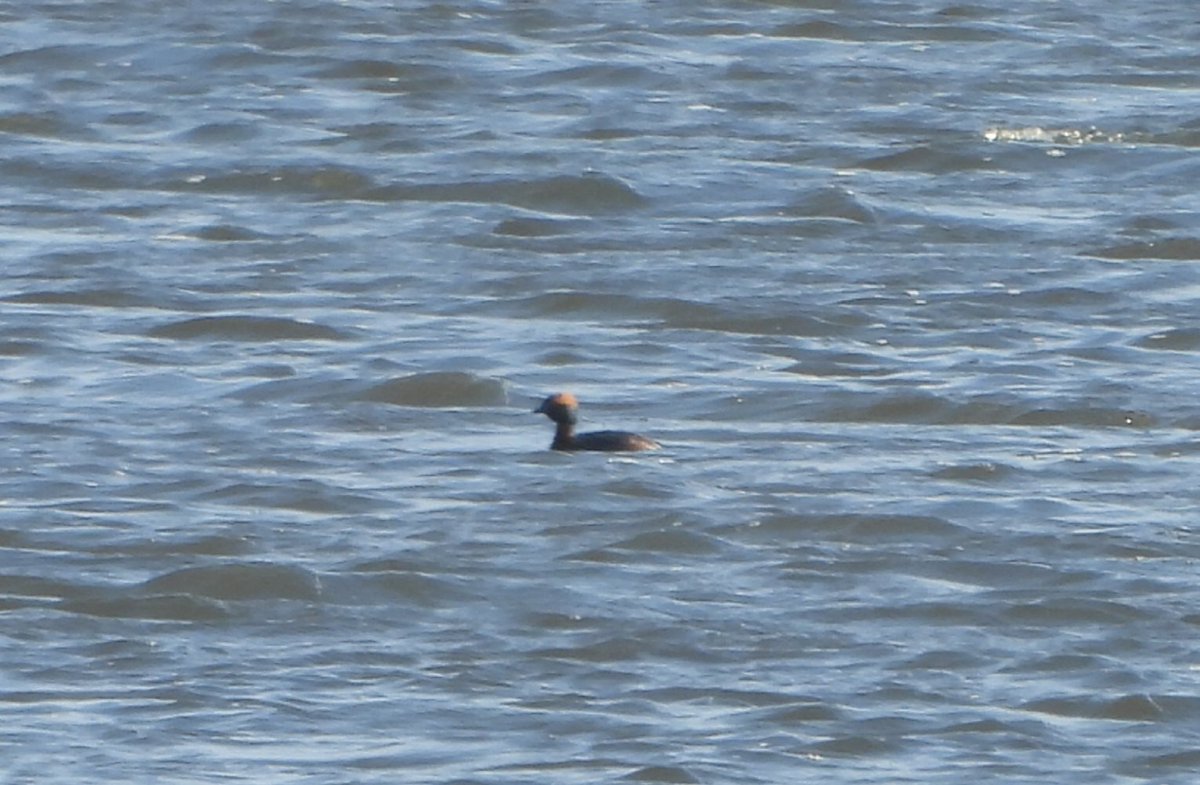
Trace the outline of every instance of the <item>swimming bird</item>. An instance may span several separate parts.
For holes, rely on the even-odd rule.
[[[579,450],[602,451],[639,451],[660,449],[661,445],[652,439],[633,433],[621,431],[600,431],[575,434],[575,429],[578,419],[578,401],[570,392],[561,392],[548,396],[534,412],[544,414],[556,423],[555,436],[550,446],[552,450],[571,451]]]

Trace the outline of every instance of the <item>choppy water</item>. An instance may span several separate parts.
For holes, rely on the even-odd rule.
[[[6,435],[0,466],[0,762],[5,782],[736,783],[1191,782],[1200,763],[1200,541],[1197,536],[1200,177],[1200,18],[1189,3],[894,2],[518,3],[135,3],[116,1],[0,5],[1,414]],[[587,424],[644,431],[668,445],[662,453],[631,456],[551,454],[549,422],[528,412],[543,394],[575,390]]]

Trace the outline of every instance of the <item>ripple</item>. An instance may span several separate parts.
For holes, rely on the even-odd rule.
[[[642,660],[651,657],[700,662],[712,662],[716,657],[715,653],[698,647],[685,639],[689,636],[666,631],[649,629],[636,631],[632,634],[616,634],[573,645],[539,648],[532,652],[538,658],[594,663],[618,663]]]
[[[953,466],[948,466],[931,473],[932,478],[966,482],[999,482],[1007,480],[1016,470],[1013,466],[1004,464],[989,462],[971,463]]]
[[[855,394],[843,396],[841,400],[811,407],[822,420],[851,422],[916,423],[947,425],[1004,425],[1038,427],[1065,426],[1100,428],[1116,427],[1149,428],[1158,425],[1158,418],[1151,412],[1098,406],[1085,402],[1069,405],[986,395],[958,400],[930,393],[904,390],[879,394]]]
[[[196,556],[232,556],[245,555],[251,551],[251,545],[246,537],[234,535],[211,534],[193,537],[172,538],[168,540],[137,540],[100,547],[94,550],[99,553],[158,558],[165,556],[187,555]]]
[[[315,72],[314,76],[321,79],[336,80],[353,80],[369,83],[373,88],[384,92],[431,93],[452,89],[462,84],[457,72],[453,69],[429,64],[372,59],[354,59],[340,62]]]
[[[1090,696],[1073,696],[1038,700],[1023,704],[1026,710],[1066,717],[1142,722],[1170,720],[1181,721],[1196,721],[1200,716],[1200,700],[1193,696],[1134,694],[1113,698]]]
[[[273,169],[254,169],[223,172],[197,172],[193,170],[179,172],[170,179],[156,185],[163,190],[208,193],[222,193],[280,195],[290,194],[321,199],[335,199],[364,198],[375,187],[371,177],[353,169],[334,166],[318,167],[286,166]]]
[[[499,235],[530,238],[558,236],[571,233],[572,228],[568,223],[556,220],[529,218],[511,218],[501,222],[493,228],[493,233]]]
[[[89,591],[88,587],[69,582],[36,576],[14,574],[0,575],[0,594],[28,598],[70,598],[85,594]],[[0,537],[0,547],[11,548],[19,544],[15,538]]]
[[[317,480],[306,479],[276,482],[256,481],[242,481],[226,483],[217,488],[197,495],[199,499],[239,507],[287,510],[318,516],[364,513],[377,508],[379,501],[366,494],[359,493]]]
[[[1175,769],[1180,769],[1193,772],[1200,769],[1200,749],[1196,749],[1143,757],[1136,762],[1153,770],[1162,768]],[[1149,776],[1153,779],[1157,779],[1161,775],[1153,771]]]
[[[1148,618],[1146,612],[1130,604],[1108,600],[1073,597],[1052,597],[1034,602],[1016,604],[1006,610],[1006,616],[1015,622],[1053,627],[1086,624],[1127,624]]]
[[[647,201],[630,185],[615,177],[597,173],[578,176],[565,175],[525,180],[504,179],[476,182],[387,186],[372,191],[368,198],[380,201],[419,201],[485,203],[503,204],[537,210],[553,214],[596,215],[634,210],[643,206]]]
[[[215,224],[197,228],[191,233],[195,238],[214,242],[249,242],[270,239],[277,239],[269,235],[240,226],[229,224]]]
[[[0,72],[19,74],[24,73],[42,74],[48,71],[55,72],[72,69],[86,70],[94,67],[97,59],[104,56],[108,50],[102,47],[79,44],[66,44],[45,46],[28,49],[20,49],[0,55]]]
[[[1115,260],[1128,261],[1143,259],[1171,261],[1191,261],[1200,260],[1200,239],[1189,237],[1177,237],[1150,241],[1141,241],[1107,246],[1081,251],[1083,255]]]
[[[679,300],[668,300],[662,322],[667,327],[752,335],[827,336],[844,334],[848,329],[864,326],[868,321],[854,311],[843,308],[829,309],[811,308],[802,313],[797,309],[778,309],[760,301],[757,307],[743,303],[727,303],[713,304]]]
[[[1149,412],[1086,406],[1065,408],[1036,408],[1017,415],[1010,422],[1015,425],[1038,426],[1054,426],[1065,425],[1089,427],[1117,427],[1148,428],[1155,427],[1158,423],[1156,417]]]
[[[642,533],[607,546],[606,550],[617,550],[638,553],[691,555],[712,554],[725,550],[724,544],[716,538],[680,529],[667,529]]]
[[[32,357],[46,352],[48,349],[47,345],[36,341],[20,340],[4,340],[0,339],[0,356],[7,357]]]
[[[285,318],[243,315],[197,317],[158,326],[146,332],[149,337],[179,340],[213,340],[247,342],[269,342],[290,340],[301,341],[339,341],[349,339],[346,333],[324,325]]]
[[[636,770],[626,775],[622,779],[634,782],[669,783],[689,784],[703,782],[685,768],[677,766],[648,766]]]
[[[154,303],[143,294],[119,289],[103,288],[101,289],[83,289],[31,291],[3,298],[4,301],[22,304],[65,305],[77,305],[93,307],[109,307],[113,308],[144,307]]]
[[[363,584],[371,593],[391,601],[398,600],[425,608],[477,599],[474,595],[446,579],[406,569],[397,569],[387,561],[363,564],[355,567],[354,571],[362,575]],[[338,593],[334,592],[333,599],[338,599]]]
[[[209,598],[170,593],[151,596],[142,596],[111,598],[78,598],[63,603],[63,609],[75,613],[99,617],[186,621],[193,622],[216,621],[230,617],[230,611],[224,603]]]
[[[1134,344],[1140,348],[1163,351],[1192,352],[1200,349],[1200,328],[1176,328],[1151,334],[1137,340]]]
[[[215,145],[241,143],[247,142],[261,135],[261,130],[253,124],[246,122],[221,122],[219,123],[206,123],[192,128],[180,135],[181,140],[204,145]]]
[[[192,597],[196,596],[222,600],[251,600],[274,599],[317,600],[321,595],[321,582],[315,573],[295,566],[264,563],[248,563],[185,568],[150,579],[142,587],[143,591],[155,594],[177,594]]]
[[[963,529],[949,521],[935,516],[904,515],[840,514],[817,515],[794,513],[768,515],[753,528],[754,537],[785,537],[802,541],[817,539],[835,539],[840,541],[877,543],[883,540],[911,541],[923,538],[934,538],[944,542],[948,536],[961,534]]]
[[[836,187],[827,187],[799,196],[783,209],[784,214],[812,218],[823,218],[840,220],[858,224],[873,224],[879,219],[874,211],[864,203],[860,197],[845,189]]]
[[[937,147],[920,146],[903,151],[875,157],[858,162],[857,166],[864,169],[878,171],[916,171],[932,174],[944,174],[967,171],[995,169],[997,165],[983,156],[968,155]]]
[[[559,69],[545,70],[523,80],[527,85],[542,87],[561,85],[580,85],[601,87],[619,85],[623,88],[634,87],[669,90],[677,86],[677,79],[665,75],[662,70],[641,65],[599,62]]]
[[[13,112],[0,115],[0,133],[15,136],[43,137],[51,139],[72,139],[77,140],[94,138],[96,134],[86,127],[70,120],[56,112]]]
[[[360,400],[404,406],[427,407],[465,407],[498,406],[508,402],[508,390],[506,382],[462,372],[429,372],[400,377],[373,385],[358,396]]]

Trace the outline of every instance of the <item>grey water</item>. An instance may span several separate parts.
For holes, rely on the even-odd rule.
[[[0,780],[6,783],[1058,783],[1191,783],[1200,764],[1200,489],[1200,54],[1200,14],[1191,4],[924,0],[677,2],[62,2],[0,3],[0,623]],[[660,453],[552,453],[550,422],[530,410],[559,389],[578,395],[585,427],[631,429],[663,442]]]

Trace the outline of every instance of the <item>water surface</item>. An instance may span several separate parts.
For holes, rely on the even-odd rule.
[[[0,461],[0,695],[5,782],[854,783],[1184,783],[1200,764],[1195,527],[1200,226],[1195,13],[1184,5],[1008,2],[300,3],[138,4],[131,2],[10,4],[0,9],[0,198],[6,280],[0,291],[0,413],[8,437]],[[568,388],[581,398],[586,426],[644,431],[668,449],[636,456],[551,453],[549,422],[529,412],[543,395]]]

